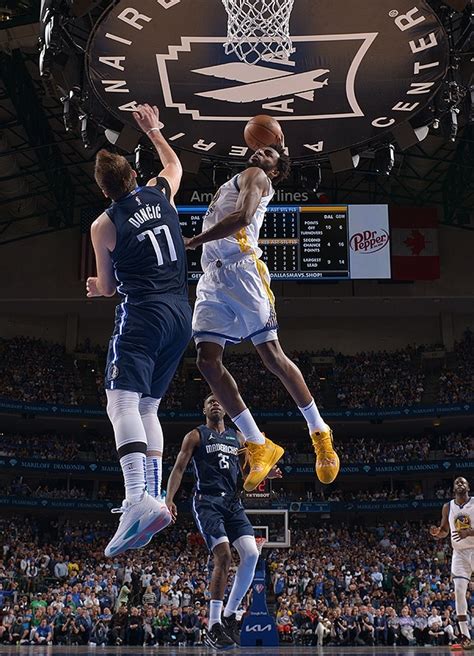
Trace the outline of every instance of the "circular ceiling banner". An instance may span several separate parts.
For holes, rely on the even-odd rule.
[[[436,15],[425,0],[351,0],[349,12],[347,0],[295,0],[289,20],[292,53],[287,60],[263,59],[251,64],[243,62],[234,54],[226,54],[224,46],[227,36],[227,12],[220,0],[121,0],[102,15],[89,39],[86,61],[88,77],[94,93],[112,114],[125,123],[133,123],[132,113],[137,103],[148,102],[159,107],[165,135],[177,147],[223,157],[247,156],[242,129],[249,118],[258,114],[270,114],[280,121],[291,157],[299,159],[366,144],[416,115],[437,91],[447,71],[449,54],[447,36]]]

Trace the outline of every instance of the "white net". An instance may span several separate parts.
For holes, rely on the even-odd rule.
[[[228,15],[227,40],[224,45],[226,55],[235,53],[242,62],[254,64],[262,59],[267,60],[285,61],[289,59],[293,51],[291,38],[289,32],[289,21],[295,0],[222,0]]]

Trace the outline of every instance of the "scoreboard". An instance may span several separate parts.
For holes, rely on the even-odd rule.
[[[269,206],[260,232],[259,245],[262,251],[262,259],[267,263],[272,279],[287,280],[342,280],[351,278],[351,263],[357,252],[351,253],[351,243],[360,245],[364,243],[364,231],[357,234],[350,230],[350,221],[351,207],[363,207],[347,205],[304,205],[300,206]],[[177,206],[183,235],[190,237],[200,233],[207,206]],[[197,280],[203,272],[200,265],[201,248],[188,252],[188,272],[190,281]],[[372,275],[360,277],[387,277],[386,272],[376,271]],[[352,234],[363,235],[354,241]],[[388,231],[388,211],[386,225]],[[372,208],[385,206],[366,206]],[[370,234],[377,234],[372,230]]]

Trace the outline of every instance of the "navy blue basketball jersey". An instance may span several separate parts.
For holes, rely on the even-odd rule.
[[[229,427],[221,434],[212,430],[205,425],[200,425],[197,430],[200,434],[200,445],[194,452],[192,459],[196,481],[196,491],[206,494],[213,494],[217,495],[223,493],[234,496],[239,490],[239,480],[240,470],[238,453],[240,446],[236,431]]]
[[[165,194],[170,189],[166,180],[158,177],[156,186],[138,187],[112,204],[105,212],[115,225],[117,235],[116,246],[111,256],[118,285],[117,291],[123,295],[133,298],[141,298],[151,294],[167,294],[187,296],[187,274],[186,255],[177,213]]]

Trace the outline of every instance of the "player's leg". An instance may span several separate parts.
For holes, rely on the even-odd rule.
[[[124,478],[125,488],[125,499],[118,511],[122,514],[117,531],[105,549],[105,555],[111,557],[119,554],[131,548],[139,548],[142,534],[148,535],[150,531],[156,532],[163,523],[167,525],[170,521],[169,513],[164,512],[161,504],[148,494],[146,490],[146,452],[147,448],[146,435],[139,411],[140,393],[132,391],[117,389],[107,389],[107,412],[113,427],[118,455]]]
[[[240,645],[240,625],[236,618],[236,614],[242,601],[250,588],[254,577],[259,555],[255,539],[254,530],[242,504],[239,500],[235,500],[228,506],[225,516],[225,529],[230,541],[239,554],[239,564],[236,571],[234,580],[224,612],[223,624],[226,632],[233,638],[236,643]]]
[[[321,482],[328,484],[336,478],[339,470],[339,459],[333,447],[332,431],[322,418],[300,370],[285,354],[275,332],[255,336],[252,340],[256,349],[266,368],[279,378],[292,397],[306,421],[316,453],[316,472]]]
[[[161,499],[162,464],[163,447],[164,441],[162,427],[158,416],[158,412],[161,398],[155,398],[151,397],[141,397],[139,404],[139,411],[146,435],[147,440],[146,463],[146,475],[148,492],[155,498]]]
[[[461,635],[463,637],[470,639],[470,634],[467,621],[467,600],[466,595],[470,579],[462,577],[453,577],[455,592],[455,604],[457,619]]]
[[[150,397],[142,397],[140,404],[140,412],[147,436],[148,449],[147,454],[147,475],[148,491],[156,498],[161,498],[162,458],[164,443],[163,431],[158,415],[160,401],[166,393],[176,372],[178,366],[191,338],[191,309],[186,299],[177,301],[173,303],[159,303],[155,309],[155,317],[153,322],[156,326],[159,336],[158,347],[154,354],[154,366],[150,388]]]
[[[139,405],[141,394],[137,392],[120,389],[107,390],[107,413],[113,427],[117,452],[124,479],[125,489],[125,499],[132,504],[141,499],[146,489],[146,462],[147,440],[145,430],[140,416]]]
[[[215,337],[216,341],[201,341],[196,338],[197,358],[197,364],[199,369],[208,383],[213,393],[233,422],[244,436],[247,443],[249,458],[249,473],[244,482],[245,491],[250,491],[254,489],[264,480],[268,473],[283,456],[284,450],[263,435],[249,410],[246,406],[240,394],[236,381],[224,365],[222,359],[225,344],[218,342],[219,338]],[[208,335],[207,339],[212,339]]]
[[[461,634],[459,642],[464,649],[468,647],[472,646],[469,629],[467,621],[467,610],[468,608],[466,595],[469,583],[470,583],[472,570],[470,549],[462,550],[453,549],[453,553],[451,567],[452,578],[454,583],[455,593],[455,607],[458,625]]]
[[[240,625],[237,619],[236,614],[242,601],[247,593],[252,583],[255,574],[255,570],[259,556],[254,535],[243,535],[232,542],[239,555],[239,564],[236,571],[233,584],[224,611],[223,625],[225,630],[233,639],[238,644],[240,644]]]
[[[210,585],[209,618],[208,629],[204,637],[204,642],[213,649],[233,647],[234,642],[223,630],[221,618],[222,614],[224,594],[227,583],[229,569],[232,560],[228,538],[225,530],[223,512],[224,508],[222,498],[198,494],[194,494],[192,505],[192,513],[197,526],[206,543],[213,557],[212,570]]]
[[[105,382],[107,398],[107,413],[113,427],[117,451],[125,482],[125,500],[119,510],[122,514],[117,531],[105,551],[107,556],[116,555],[130,548],[136,547],[135,542],[143,532],[148,530],[166,519],[170,521],[169,513],[164,517],[162,506],[146,492],[146,462],[147,440],[146,432],[140,415],[139,406],[142,394],[149,394],[154,365],[153,353],[155,349],[156,336],[153,321],[153,314],[147,307],[122,304],[117,311],[115,332],[110,343],[107,361]]]

